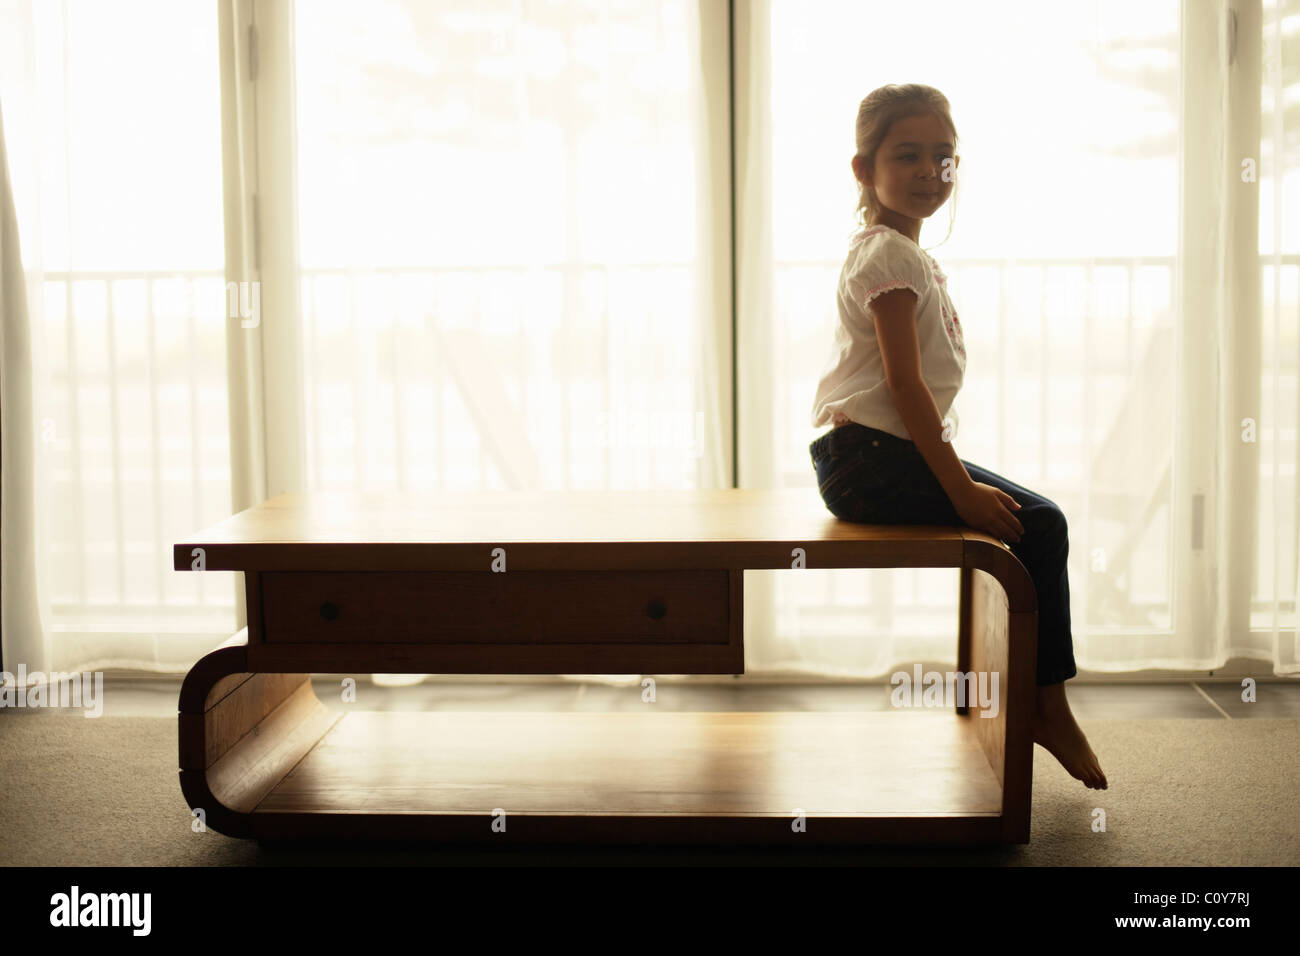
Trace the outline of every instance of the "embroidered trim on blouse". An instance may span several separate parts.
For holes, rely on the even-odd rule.
[[[886,291],[899,288],[906,288],[912,291],[920,298],[921,294],[913,285],[905,281],[897,280],[890,280],[874,287],[866,292],[864,299],[864,305],[869,304],[874,297]]]

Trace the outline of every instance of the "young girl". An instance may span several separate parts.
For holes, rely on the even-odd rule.
[[[1002,539],[1031,574],[1038,596],[1038,673],[1034,739],[1058,759],[1067,771],[1090,788],[1107,789],[1105,774],[1065,701],[1064,681],[1074,676],[1067,570],[1068,539],[1066,518],[1054,502],[957,456],[950,441],[959,417],[951,405],[962,383],[966,359],[961,327],[938,264],[918,246],[921,223],[945,203],[953,188],[957,137],[946,97],[931,86],[882,86],[864,99],[859,108],[852,168],[860,187],[860,229],[853,238],[839,282],[835,359],[818,383],[812,426],[835,425],[809,446],[821,496],[832,514],[852,522],[965,525]]]

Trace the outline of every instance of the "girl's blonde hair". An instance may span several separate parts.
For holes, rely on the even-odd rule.
[[[958,137],[951,115],[949,101],[938,89],[924,84],[890,84],[874,90],[860,102],[855,128],[856,155],[867,168],[874,171],[875,155],[895,121],[917,115],[932,114],[951,130],[955,156],[958,145]],[[880,205],[873,190],[857,179],[859,190],[859,201],[856,213],[858,225],[854,232],[859,231],[879,213]],[[950,236],[955,215],[956,183],[951,199],[949,229],[944,241]]]

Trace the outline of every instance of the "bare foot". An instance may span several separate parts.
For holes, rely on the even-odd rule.
[[[1108,783],[1097,758],[1069,708],[1062,683],[1038,688],[1037,712],[1034,721],[1033,740],[1051,753],[1074,778],[1081,780],[1088,788],[1107,789]]]

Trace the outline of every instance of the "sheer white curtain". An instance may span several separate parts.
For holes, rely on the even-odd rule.
[[[739,279],[742,485],[816,487],[807,447],[813,389],[831,349],[836,287],[858,198],[850,169],[857,104],[870,90],[888,83],[925,82],[950,98],[962,158],[954,200],[923,226],[920,241],[945,269],[969,345],[957,453],[1058,501],[1070,523],[1073,638],[1080,669],[1117,672],[1153,668],[1212,669],[1235,657],[1265,662],[1261,675],[1297,673],[1297,281],[1300,259],[1295,3],[1215,2],[932,3],[922,25],[911,8],[883,4],[755,2],[738,6]],[[958,581],[952,570],[761,572],[747,620],[750,661],[756,669],[877,677],[910,660],[953,663]]]
[[[223,334],[224,288],[221,234],[220,124],[214,11],[210,6],[145,0],[119,2],[0,0],[0,96],[10,197],[0,207],[3,235],[3,467],[2,586],[4,667],[10,674],[123,667],[180,673],[234,628],[234,590],[230,578],[171,571],[170,543],[231,513]]]
[[[19,207],[14,196],[32,194],[38,168],[31,125],[35,116],[30,52],[12,41],[26,26],[17,16],[28,13],[7,2],[1,10],[4,22],[14,24],[0,47],[0,158],[0,356],[3,360],[0,399],[0,592],[3,671],[18,677],[20,664],[27,672],[48,673],[53,663],[47,600],[48,586],[45,557],[48,528],[38,526],[46,515],[48,480],[38,480],[37,468],[46,460],[35,455],[39,444],[34,389],[42,377],[37,364],[44,350],[33,346],[33,335],[40,335],[40,325],[33,323],[29,300],[41,301],[42,272],[39,266],[39,244],[31,241],[36,232],[37,211],[30,202]],[[21,145],[15,152],[8,148],[11,140]],[[20,228],[20,214],[28,226]],[[29,242],[24,255],[23,237]]]

